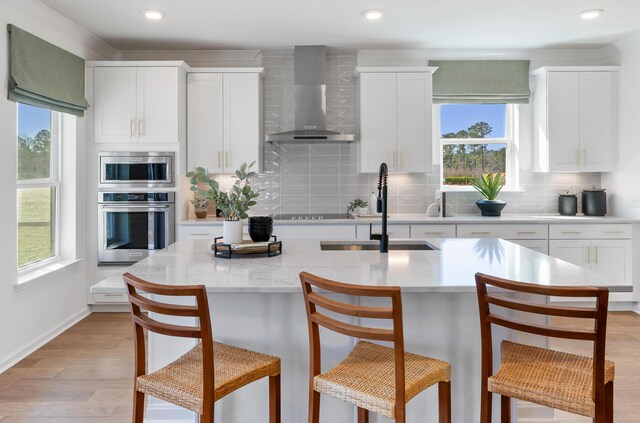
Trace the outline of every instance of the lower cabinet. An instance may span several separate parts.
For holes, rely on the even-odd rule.
[[[355,225],[349,224],[343,225],[321,224],[305,225],[301,224],[289,225],[284,225],[274,224],[273,235],[277,236],[277,240],[298,239],[336,240],[352,240],[356,238],[356,234]]]
[[[570,240],[549,240],[549,255],[608,276],[611,278],[612,283],[632,283],[632,277],[633,260],[632,249],[632,240],[609,239],[589,240],[574,239]]]
[[[549,254],[548,240],[530,240],[512,239],[508,241],[541,253],[545,254]]]
[[[456,225],[443,225],[421,224],[410,224],[410,237],[413,239],[440,238],[456,238]]]
[[[388,224],[387,231],[389,239],[407,239],[411,237],[410,234],[411,233],[409,224]],[[357,240],[369,240],[370,232],[376,234],[380,234],[382,230],[381,224],[373,224],[370,228],[370,224],[358,224],[356,229],[357,235]]]
[[[212,241],[216,237],[221,237],[223,232],[221,223],[216,225],[180,225],[179,227],[177,240],[192,239],[208,239]],[[246,233],[246,227],[245,230]]]

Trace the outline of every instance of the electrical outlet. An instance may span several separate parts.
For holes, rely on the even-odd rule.
[[[637,195],[627,195],[626,200],[627,206],[632,208],[636,208],[640,207],[640,195],[635,194]]]

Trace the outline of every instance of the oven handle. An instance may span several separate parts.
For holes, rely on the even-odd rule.
[[[137,210],[141,210],[143,209],[147,211],[163,211],[173,206],[171,205],[155,205],[151,206],[141,205],[107,205],[103,204],[101,206],[103,210],[112,209],[120,211],[125,211],[128,209]]]

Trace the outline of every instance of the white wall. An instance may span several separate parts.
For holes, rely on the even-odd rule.
[[[87,59],[107,59],[115,56],[115,50],[86,31],[37,1],[31,0],[0,0],[0,80],[2,84],[2,92],[0,100],[0,182],[0,196],[2,203],[0,210],[0,221],[2,225],[0,232],[0,346],[0,372],[25,353],[38,346],[87,312],[86,297],[86,278],[84,261],[74,265],[62,274],[20,291],[14,288],[17,279],[16,214],[16,103],[7,100],[8,62],[8,43],[6,27],[8,23],[14,24],[71,52]],[[77,149],[74,155],[76,166],[64,173],[76,176],[71,186],[77,197],[75,209],[65,211],[77,215],[74,230],[68,232],[75,236],[76,256],[81,259],[85,257],[86,233],[85,202],[85,119],[76,119]]]
[[[622,65],[619,77],[620,88],[619,115],[619,171],[602,175],[603,186],[607,188],[610,213],[613,215],[632,218],[640,218],[640,208],[627,206],[627,197],[640,195],[640,156],[638,122],[640,115],[640,32],[613,44],[618,52],[607,59],[605,64]]]

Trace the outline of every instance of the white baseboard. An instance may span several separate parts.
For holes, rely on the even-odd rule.
[[[638,314],[640,314],[640,302],[635,302],[632,311],[633,311]]]
[[[553,409],[526,402],[517,401],[517,421],[520,423],[532,423],[555,422],[555,413]]]
[[[67,319],[44,334],[36,338],[27,344],[0,360],[0,373],[2,373],[41,347],[90,314],[90,310],[89,307],[85,307]]]
[[[194,423],[198,421],[195,413],[171,404],[165,403],[153,403],[151,404],[147,404],[144,422],[147,423],[165,423],[169,422],[174,423]]]

